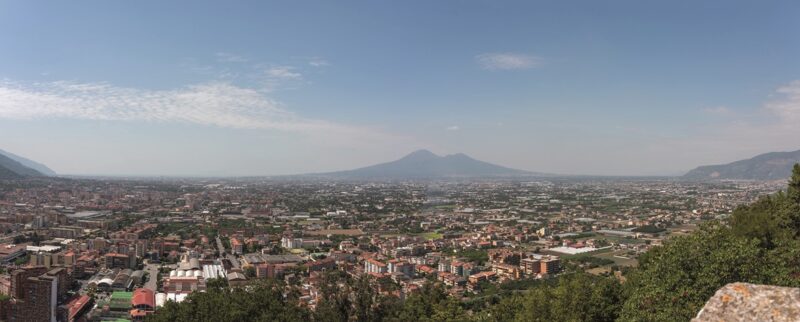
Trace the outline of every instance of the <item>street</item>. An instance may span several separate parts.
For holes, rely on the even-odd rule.
[[[159,273],[159,264],[147,264],[145,268],[149,275],[149,280],[145,283],[144,287],[151,290],[156,291],[157,291],[157,277]]]
[[[224,253],[226,253],[226,258],[230,261],[233,266],[233,268],[239,269],[240,267],[240,263],[236,256],[233,255],[229,253],[227,253],[222,242],[218,235],[216,239],[217,246],[221,256]]]

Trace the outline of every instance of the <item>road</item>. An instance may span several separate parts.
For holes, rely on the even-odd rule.
[[[151,290],[156,291],[157,291],[157,277],[159,273],[159,265],[155,264],[148,264],[145,268],[146,270],[149,274],[149,278],[147,282],[145,283],[144,287]]]
[[[231,262],[233,266],[235,269],[239,269],[240,267],[240,263],[237,257],[231,254],[228,254],[227,257]]]
[[[232,264],[234,269],[239,269],[240,267],[240,263],[237,257],[229,253],[227,253],[221,240],[217,235],[216,240],[217,246],[221,256],[223,253],[227,254],[226,257]]]
[[[216,238],[216,242],[220,255],[221,255],[226,252],[226,251],[222,242],[218,235]]]

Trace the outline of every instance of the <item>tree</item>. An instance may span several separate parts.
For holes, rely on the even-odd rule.
[[[763,197],[756,202],[750,205],[743,205],[734,210],[730,220],[730,224],[735,234],[741,236],[758,239],[762,247],[769,248],[774,248],[778,239],[789,238],[793,233],[788,229],[791,225],[791,220],[789,215],[781,210],[782,206],[788,201],[784,193],[780,192],[776,195]]]
[[[594,243],[595,245],[595,247],[605,247],[610,245],[609,241],[601,238],[602,239],[595,239]]]
[[[96,286],[93,284],[89,286],[86,293],[90,298],[95,299],[96,294],[97,290]]]
[[[625,286],[627,299],[621,312],[620,321],[661,321],[690,320],[720,287],[733,282],[743,282],[784,285],[790,282],[787,278],[793,268],[788,265],[787,258],[778,254],[785,249],[772,250],[761,247],[761,240],[736,235],[731,229],[718,222],[712,222],[702,226],[700,230],[690,235],[673,238],[665,242],[664,246],[654,248],[639,258],[639,267],[629,278]]]
[[[271,282],[260,282],[245,288],[210,288],[205,292],[195,292],[188,296],[186,300],[179,304],[169,301],[155,314],[147,317],[147,321],[308,321],[311,313],[292,299],[284,296],[282,292],[284,285]]]
[[[401,309],[392,316],[385,319],[389,321],[462,321],[467,320],[467,316],[460,304],[456,299],[448,296],[443,286],[439,283],[428,282],[418,291],[408,296]]]
[[[207,289],[214,289],[221,290],[229,286],[227,279],[220,277],[218,278],[214,278],[207,280],[206,285]]]
[[[618,281],[612,278],[593,276],[582,272],[561,276],[556,285],[540,284],[530,290],[526,295],[519,297],[511,297],[500,302],[500,308],[489,310],[497,317],[496,321],[509,321],[511,316],[510,311],[502,312],[498,309],[513,310],[513,306],[521,306],[513,316],[513,320],[518,321],[615,321],[622,303],[621,298],[621,287]]]
[[[523,306],[523,296],[515,294],[508,297],[491,306],[484,312],[476,316],[476,320],[489,321],[512,321]]]
[[[373,314],[372,307],[376,304],[378,295],[377,290],[370,285],[371,277],[365,274],[355,281],[353,287],[353,314],[355,318],[355,321],[362,322],[375,321],[379,318]]]
[[[352,304],[349,298],[348,292],[345,292],[340,284],[342,280],[337,271],[325,273],[321,284],[320,282],[320,300],[314,313],[314,321],[327,322],[347,321],[351,313]]]
[[[753,204],[738,207],[734,212],[730,222],[735,234],[749,238],[755,238],[760,240],[762,246],[771,249],[776,247],[777,243],[786,242],[791,239],[800,239],[800,164],[795,164],[792,176],[788,183],[786,191],[763,197]]]
[[[246,266],[244,269],[245,276],[248,278],[255,278],[257,274],[256,275],[256,271],[255,267],[251,266]]]
[[[332,271],[324,274],[320,286],[321,299],[316,308],[314,315],[315,321],[377,321],[383,321],[396,314],[402,309],[402,304],[397,297],[380,295],[375,286],[376,281],[370,275],[364,275],[354,280],[339,271]]]
[[[790,199],[796,204],[800,204],[800,164],[795,164],[793,167],[793,172],[788,184],[787,193]]]
[[[466,315],[459,301],[453,297],[447,297],[447,299],[437,304],[434,309],[434,314],[430,318],[431,321],[437,321],[458,322],[466,320]]]

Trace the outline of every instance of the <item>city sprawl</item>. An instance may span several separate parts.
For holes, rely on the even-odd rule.
[[[342,279],[363,281],[382,295],[404,299],[433,282],[443,286],[448,295],[469,307],[500,293],[507,293],[578,271],[625,280],[625,271],[636,265],[638,256],[674,236],[690,234],[704,221],[729,217],[735,208],[783,188],[785,181],[728,181],[706,182],[659,178],[635,178],[562,178],[385,182],[271,179],[79,179],[49,178],[0,181],[0,227],[2,231],[0,293],[15,300],[14,315],[26,320],[76,320],[143,319],[171,301],[181,303],[191,294],[213,287],[235,287],[275,281],[285,296],[295,296],[297,305],[313,309],[319,304],[330,274]]]

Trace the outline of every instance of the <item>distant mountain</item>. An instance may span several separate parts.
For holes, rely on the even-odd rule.
[[[55,171],[52,170],[45,165],[37,162],[1,149],[0,150],[0,155],[3,155],[21,164],[26,167],[33,169],[44,175],[49,176],[53,176],[57,175]]]
[[[14,160],[4,155],[0,154],[0,179],[15,179],[24,177],[37,176],[43,176],[41,173],[33,169],[29,168]]]
[[[791,176],[792,168],[795,163],[800,163],[800,150],[791,152],[774,152],[762,154],[747,160],[743,160],[721,165],[715,165],[701,166],[686,173],[683,178],[692,179],[727,179],[750,180],[768,180],[787,179]]]
[[[498,177],[543,175],[536,173],[504,167],[482,161],[476,160],[464,154],[456,154],[444,156],[439,156],[427,150],[418,150],[398,160],[357,169],[353,170],[319,174],[321,176],[356,179],[377,178],[395,179],[416,178],[447,178],[470,177]]]
[[[21,178],[23,176],[21,176],[5,167],[1,166],[0,167],[0,180]]]

